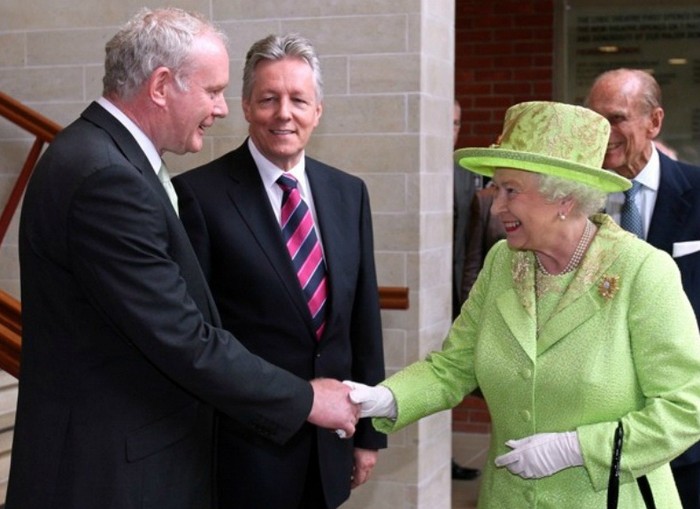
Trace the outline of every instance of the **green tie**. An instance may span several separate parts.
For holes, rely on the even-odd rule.
[[[157,173],[158,178],[164,187],[167,194],[171,202],[176,213],[179,215],[178,202],[178,198],[175,190],[164,162],[161,162],[161,166]]]

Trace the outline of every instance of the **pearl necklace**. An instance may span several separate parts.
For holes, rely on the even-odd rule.
[[[548,276],[561,275],[568,273],[576,269],[582,260],[587,248],[594,233],[594,224],[588,219],[582,235],[568,263],[560,273],[556,274],[552,274],[545,268],[536,253],[535,257],[538,268],[542,273]]]

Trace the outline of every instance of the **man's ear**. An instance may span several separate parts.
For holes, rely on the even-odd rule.
[[[173,84],[174,78],[170,69],[166,67],[159,67],[152,73],[148,81],[148,90],[150,99],[156,104],[162,107],[166,106],[169,87]]]
[[[664,116],[664,111],[661,107],[657,107],[652,110],[650,117],[650,121],[649,130],[650,139],[653,139],[660,133]]]

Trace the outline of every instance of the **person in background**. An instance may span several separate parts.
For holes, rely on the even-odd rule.
[[[21,214],[19,240],[23,333],[21,376],[6,506],[10,509],[125,509],[148,506],[163,509],[210,509],[212,505],[214,426],[212,405],[236,419],[242,429],[280,444],[293,439],[307,422],[353,433],[358,411],[348,400],[348,387],[333,379],[307,381],[250,354],[232,334],[220,328],[217,310],[178,214],[176,198],[162,168],[162,154],[200,151],[205,131],[228,112],[223,93],[228,83],[229,61],[225,36],[200,16],[172,9],[141,10],[107,42],[103,96],[88,106],[78,119],[59,133],[40,159],[27,188]]]
[[[323,112],[323,81],[316,51],[308,40],[296,34],[271,35],[254,43],[246,55],[242,89],[242,109],[249,126],[249,136],[241,146],[210,163],[174,178],[179,195],[181,216],[213,292],[225,328],[233,332],[250,351],[304,379],[352,377],[373,384],[384,378],[383,345],[369,196],[364,181],[307,156],[305,148]],[[242,432],[236,416],[223,416],[219,430],[218,447],[219,508],[335,509],[349,497],[351,488],[366,482],[376,462],[378,449],[386,447],[386,436],[375,431],[367,419],[359,424],[353,440],[345,440],[309,424],[304,426],[285,444],[258,439]],[[301,230],[289,231],[289,226],[299,222]],[[296,197],[288,191],[296,185]]]
[[[464,264],[462,283],[462,295],[467,297],[482,267],[488,252],[497,241],[503,239],[506,235],[503,225],[491,211],[492,204],[496,194],[496,190],[490,183],[485,188],[477,191],[472,201],[470,224]]]
[[[471,208],[472,200],[477,190],[481,188],[481,177],[463,170],[459,165],[455,163],[453,185],[454,189],[453,210],[453,239],[452,302],[452,319],[456,318],[459,314],[461,306],[466,298],[462,291],[462,282],[465,259],[465,250],[469,240],[468,236],[471,219]],[[455,99],[453,109],[453,146],[456,146],[461,126],[461,107],[459,102]]]
[[[454,196],[453,201],[453,255],[452,278],[452,319],[459,315],[459,310],[466,297],[462,292],[462,278],[465,262],[465,248],[469,241],[468,232],[471,219],[471,202],[480,183],[480,177],[465,171],[455,162],[454,166],[453,179]],[[461,465],[453,458],[451,462],[451,475],[454,480],[469,480],[477,478],[480,474],[480,470],[467,467]],[[453,147],[456,147],[461,126],[461,104],[455,99],[453,107]]]
[[[595,213],[602,208],[607,193],[628,190],[630,181],[602,167],[610,133],[608,120],[585,107],[538,101],[518,104],[507,110],[502,134],[491,148],[465,148],[455,152],[455,159],[467,169],[492,177],[497,193],[491,208],[505,227],[507,237],[492,248],[466,302],[440,350],[407,367],[373,388],[355,384],[350,399],[362,405],[361,416],[376,416],[376,428],[391,433],[427,415],[449,408],[479,386],[492,417],[491,441],[478,502],[479,509],[552,507],[594,509],[606,506],[613,454],[619,457],[619,508],[645,507],[636,477],[646,476],[658,508],[682,508],[668,462],[700,438],[700,334],[677,267],[669,255],[620,228],[608,215]]]
[[[611,134],[603,166],[631,180],[633,184],[634,195],[619,193],[611,196],[606,207],[613,218],[640,237],[673,257],[680,271],[684,289],[693,307],[696,320],[700,314],[700,168],[673,160],[656,147],[654,140],[661,130],[664,117],[661,88],[652,75],[644,71],[624,68],[605,72],[594,81],[584,104],[605,117],[611,125]],[[700,509],[700,442],[672,461],[671,466],[685,509]]]

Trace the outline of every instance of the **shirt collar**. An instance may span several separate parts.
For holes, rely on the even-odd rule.
[[[117,119],[132,135],[137,143],[148,159],[155,172],[158,172],[162,163],[161,158],[153,143],[141,129],[125,114],[114,104],[104,97],[99,97],[96,102],[100,105]]]
[[[248,147],[259,171],[262,180],[266,188],[276,186],[277,179],[283,174],[288,174],[294,176],[301,185],[304,191],[300,190],[303,197],[306,188],[305,157],[303,153],[298,164],[286,172],[281,169],[264,156],[258,149],[252,139],[248,137]]]
[[[633,179],[641,184],[646,188],[653,190],[654,192],[658,191],[660,179],[660,161],[657,149],[651,141],[652,149],[652,153],[650,159],[642,170]]]

